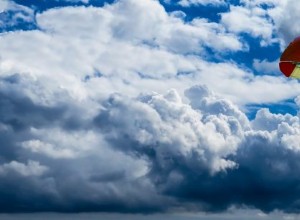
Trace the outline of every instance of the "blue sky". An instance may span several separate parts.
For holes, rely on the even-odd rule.
[[[92,213],[93,217],[144,219],[225,219],[295,219],[299,211],[300,181],[298,173],[300,152],[299,81],[285,77],[277,68],[280,55],[289,42],[299,35],[300,30],[289,25],[299,18],[297,0],[263,0],[124,0],[108,1],[86,0],[53,0],[45,1],[1,0],[0,8],[0,212],[20,214],[3,214],[1,218],[13,219],[38,218],[42,215],[46,218],[76,218],[76,212]],[[57,213],[72,213],[65,216]]]

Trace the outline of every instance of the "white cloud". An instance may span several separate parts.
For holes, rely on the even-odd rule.
[[[201,51],[202,47],[206,45],[219,51],[226,49],[235,51],[243,49],[243,46],[235,36],[226,32],[222,26],[216,23],[210,22],[204,19],[196,19],[190,23],[184,23],[180,18],[168,15],[160,4],[154,1],[139,2],[134,0],[128,1],[121,1],[112,6],[106,6],[103,10],[95,8],[66,8],[59,10],[50,10],[42,14],[37,17],[38,24],[43,28],[49,31],[54,31],[54,33],[65,34],[69,36],[78,36],[78,34],[88,34],[87,38],[95,39],[98,35],[100,41],[111,40],[120,40],[132,43],[145,43],[178,53],[185,53]],[[79,22],[85,12],[89,12],[89,16],[84,16],[85,22]],[[223,41],[224,39],[226,44],[221,44],[216,47],[213,42]],[[93,25],[91,23],[92,20],[97,22]],[[90,35],[91,30],[96,35]],[[72,24],[70,21],[69,17],[72,17]],[[111,39],[112,36],[117,39]],[[87,28],[86,24],[90,25]],[[88,33],[85,30],[89,31]]]
[[[242,45],[236,36],[227,33],[220,24],[209,22],[204,19],[195,19],[189,23],[184,23],[180,18],[169,16],[157,2],[151,1],[142,4],[135,1],[123,1],[101,8],[88,7],[53,9],[37,16],[38,25],[46,32],[37,31],[13,33],[1,37],[1,50],[3,54],[0,64],[1,74],[9,75],[18,72],[23,75],[30,73],[34,80],[38,79],[42,81],[43,86],[48,86],[47,95],[57,96],[52,86],[56,84],[56,90],[82,100],[89,96],[104,97],[115,91],[132,95],[136,95],[141,91],[155,90],[159,92],[165,91],[161,78],[171,86],[181,91],[197,82],[205,83],[218,93],[222,93],[227,97],[240,104],[270,102],[274,102],[295,96],[299,91],[297,84],[274,77],[256,77],[251,73],[234,64],[204,62],[200,57],[190,56],[185,56],[185,53],[194,52],[206,56],[203,46],[209,46],[218,51],[242,49]],[[50,103],[52,98],[39,94],[34,100],[46,99]],[[254,61],[258,69],[267,62],[258,62]],[[94,77],[95,70],[100,72],[104,77]],[[91,76],[88,82],[82,83],[86,76]],[[96,88],[98,84],[103,85],[101,91]],[[216,84],[220,79],[223,84]],[[38,92],[33,91],[32,96]],[[58,57],[64,57],[63,61]],[[179,77],[179,73],[185,73]],[[264,88],[270,88],[267,92]],[[134,18],[129,15],[135,14]],[[232,85],[229,89],[228,84]]]
[[[253,64],[254,69],[260,73],[261,74],[266,74],[275,75],[279,73],[279,60],[271,61],[271,62],[267,60],[262,60],[254,59]]]
[[[194,5],[198,6],[196,5],[205,5],[203,6],[210,5],[217,6],[224,5],[226,4],[224,0],[181,0],[177,3],[180,5],[184,7],[189,7]]]
[[[271,41],[273,32],[273,26],[272,21],[268,19],[268,15],[266,10],[265,10],[260,7],[254,7],[234,6],[230,5],[230,11],[221,14],[221,22],[231,31],[235,33],[247,33],[254,37],[261,37],[264,41],[269,42]]]
[[[64,56],[74,58],[69,61],[78,61],[65,66],[72,69],[63,71],[74,72],[79,70],[79,75],[83,72],[92,72],[95,67],[103,74],[116,76],[113,86],[110,80],[98,78],[93,80],[95,84],[101,83],[111,90],[128,93],[133,92],[133,88],[138,88],[134,95],[138,94],[142,90],[156,90],[162,93],[160,83],[152,79],[162,79],[170,81],[170,86],[180,89],[178,85],[182,87],[182,91],[196,81],[204,83],[208,85],[218,92],[234,97],[234,101],[245,103],[250,102],[269,102],[293,96],[299,92],[296,85],[292,85],[293,90],[285,89],[283,93],[274,93],[274,90],[283,92],[282,87],[289,86],[286,82],[275,78],[270,80],[266,78],[256,77],[244,71],[237,66],[229,64],[204,63],[200,58],[183,56],[185,53],[196,52],[205,55],[204,46],[208,46],[218,51],[231,50],[238,50],[243,48],[237,37],[226,32],[222,26],[216,23],[209,22],[204,19],[195,19],[189,23],[185,23],[178,18],[169,17],[161,6],[157,2],[151,1],[140,3],[136,1],[122,1],[117,4],[100,10],[95,8],[69,8],[58,10],[52,10],[38,16],[38,23],[55,36],[65,35],[79,38],[80,44],[74,44],[66,51],[75,51]],[[181,78],[179,83],[176,75],[181,72],[193,73]],[[84,15],[84,28],[79,21],[87,9],[90,17]],[[228,81],[232,87],[220,88],[228,83],[216,84],[220,79],[224,82]],[[121,82],[117,83],[120,79],[131,84],[130,89]],[[147,78],[151,78],[152,80],[139,79],[138,73]],[[240,97],[236,91],[241,89],[245,90]],[[266,93],[265,87],[273,87],[272,91]],[[69,22],[68,16],[72,16],[72,26]],[[78,51],[84,55],[78,58]],[[82,60],[86,64],[82,70]],[[251,79],[251,87],[250,85],[247,78]],[[86,24],[94,24],[87,28]],[[134,13],[134,18],[129,16]],[[69,39],[64,43],[69,44]],[[65,38],[59,37],[60,41]],[[257,92],[254,96],[253,91]]]
[[[48,167],[42,165],[41,166],[39,162],[30,160],[25,164],[16,161],[12,161],[9,163],[4,164],[0,166],[0,175],[6,175],[12,172],[17,173],[23,176],[39,176],[44,174],[48,169]]]
[[[289,114],[281,115],[283,114],[273,114],[267,109],[262,109],[257,112],[255,120],[254,119],[252,123],[253,129],[267,131],[274,141],[276,143],[287,149],[289,149],[295,152],[299,152],[300,150],[299,140],[300,136],[300,128],[299,124],[300,120],[298,116],[293,116]]]
[[[8,0],[4,0],[0,2],[0,13],[1,13],[7,10],[7,9],[9,5],[9,1]]]
[[[90,154],[91,151],[94,152],[94,147],[98,145],[103,144],[101,138],[95,132],[91,131],[78,131],[76,130],[67,132],[62,129],[58,127],[53,128],[49,128],[41,129],[30,128],[30,133],[35,139],[28,140],[21,143],[20,146],[27,150],[28,150],[35,154],[39,154],[55,159],[65,158],[66,159],[74,159],[80,157],[84,157]],[[71,127],[75,123],[85,123],[83,122],[76,122],[74,117],[70,119]],[[89,114],[86,110],[82,114]],[[88,117],[92,117],[94,115],[88,115]],[[75,106],[72,107],[76,108]]]
[[[298,5],[298,1],[294,0],[289,0],[287,1],[281,1],[281,2],[277,4],[279,5],[271,10],[270,9],[270,14],[272,17],[274,21],[275,26],[277,30],[278,35],[282,38],[283,44],[283,46],[287,46],[293,39],[300,35],[300,30],[298,26],[292,25],[296,22],[295,21],[299,20],[299,8],[294,6]]]
[[[244,50],[245,46],[240,42],[238,37],[227,32],[222,25],[198,18],[188,23],[183,22],[180,18],[167,14],[158,2],[148,0],[142,3],[132,0],[118,2],[112,5],[108,5],[102,8],[86,7],[52,9],[37,15],[37,22],[42,31],[34,31],[10,33],[1,37],[0,51],[1,55],[0,66],[1,75],[7,76],[17,73],[22,75],[21,79],[30,78],[32,88],[25,85],[22,90],[37,102],[49,102],[70,95],[75,99],[88,100],[90,96],[95,99],[107,97],[113,91],[135,96],[141,92],[153,91],[164,92],[169,88],[165,88],[166,83],[171,87],[175,88],[182,94],[185,89],[199,82],[206,84],[218,93],[240,104],[270,102],[276,102],[299,94],[299,88],[295,82],[288,82],[276,77],[256,77],[251,73],[232,63],[211,63],[203,61],[201,57],[217,56],[225,51]],[[213,48],[213,55],[205,53],[205,47]],[[98,77],[94,72],[100,72],[103,77]],[[88,76],[90,80],[83,81]],[[192,55],[194,52],[200,56]],[[49,88],[44,91],[43,87]],[[98,89],[100,84],[102,89]]]
[[[34,153],[39,153],[44,154],[50,157],[57,158],[72,158],[74,157],[74,153],[69,149],[68,148],[64,149],[55,149],[55,146],[51,145],[52,144],[41,142],[43,141],[35,140],[29,140],[31,141],[26,141],[22,143],[22,147],[31,151]]]
[[[222,23],[231,31],[235,33],[247,33],[254,37],[258,37],[262,38],[261,45],[264,46],[280,41],[282,49],[286,46],[295,38],[300,35],[300,31],[298,27],[293,25],[295,21],[299,20],[299,8],[294,6],[299,2],[296,0],[289,0],[285,1],[275,0],[241,0],[242,5],[236,6],[230,6],[230,11],[221,14],[222,18]]]
[[[282,124],[283,122],[293,125],[291,124],[295,124],[299,123],[299,118],[291,115],[289,114],[284,115],[280,114],[273,114],[267,109],[261,109],[257,112],[255,120],[252,123],[253,128],[256,130],[266,130],[271,132],[278,129],[278,125]]]

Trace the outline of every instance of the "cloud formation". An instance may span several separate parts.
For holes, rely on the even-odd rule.
[[[95,114],[91,114],[86,106],[76,106],[77,101],[69,96],[66,108],[58,111],[55,106],[49,107],[34,104],[29,98],[19,97],[19,93],[11,91],[1,106],[1,137],[3,144],[8,145],[2,153],[2,163],[0,171],[2,178],[0,192],[10,198],[12,206],[2,206],[1,212],[40,211],[106,211],[129,212],[151,212],[167,210],[177,206],[179,202],[186,210],[193,209],[211,211],[224,210],[233,205],[249,205],[265,211],[271,211],[275,209],[297,212],[298,178],[293,170],[298,170],[299,139],[300,129],[298,116],[272,114],[266,109],[260,110],[252,122],[231,102],[216,95],[203,86],[194,86],[184,92],[189,103],[184,103],[176,90],[171,90],[165,94],[151,93],[132,98],[119,94],[113,94],[101,103],[92,103],[98,109]],[[86,117],[81,121],[76,121],[79,112]],[[16,180],[24,182],[22,186],[16,185]],[[13,185],[15,191],[6,191]],[[43,204],[32,206],[34,201]],[[50,119],[52,111],[58,112]],[[23,194],[24,186],[29,193]],[[32,200],[28,202],[29,195]]]
[[[220,24],[201,18],[195,18],[190,22],[186,22],[173,14],[168,14],[157,1],[147,1],[142,4],[133,0],[131,1],[121,1],[101,8],[93,7],[67,7],[51,9],[37,15],[36,20],[39,30],[6,34],[0,39],[0,48],[2,52],[0,70],[6,74],[23,74],[29,72],[37,77],[47,78],[47,81],[58,81],[56,85],[63,84],[62,88],[77,97],[96,96],[102,95],[105,97],[115,91],[137,96],[141,91],[149,91],[166,92],[164,81],[169,84],[171,88],[177,88],[182,95],[184,90],[199,81],[218,93],[226,96],[239,104],[274,102],[293,97],[299,94],[299,88],[295,82],[276,77],[258,77],[237,63],[227,62],[207,62],[207,60],[229,53],[247,50],[247,44],[238,36],[227,31],[225,27]],[[100,83],[104,89],[100,90],[95,89]],[[218,80],[222,80],[223,84],[215,84]],[[80,82],[86,79],[86,85]]]
[[[260,109],[253,120],[249,120],[243,111],[247,104],[279,101],[296,96],[300,92],[298,83],[280,78],[275,75],[259,76],[237,63],[220,59],[211,60],[226,53],[244,52],[249,49],[249,44],[239,36],[246,33],[270,43],[278,42],[274,36],[278,23],[272,23],[269,17],[281,4],[268,1],[243,1],[243,6],[230,6],[229,11],[223,14],[219,23],[198,17],[186,22],[177,13],[168,13],[158,1],[121,0],[101,7],[71,7],[54,8],[36,14],[34,20],[38,28],[30,31],[7,32],[0,36],[0,205],[0,212],[27,212],[46,211],[69,212],[91,211],[144,213],[163,212],[172,210],[223,211],[233,206],[239,207],[248,206],[267,212],[278,209],[287,212],[299,212],[298,197],[300,180],[296,172],[299,168],[300,115],[275,114],[266,109]],[[268,62],[255,60],[254,65],[258,72],[270,68]],[[248,21],[266,27],[262,29],[247,29]],[[243,17],[243,23],[234,26],[236,14]],[[267,10],[260,4],[268,4]],[[299,106],[299,97],[294,102]]]

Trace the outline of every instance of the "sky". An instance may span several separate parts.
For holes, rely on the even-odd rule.
[[[0,219],[146,219],[204,220],[217,219],[300,219],[300,120],[300,82],[295,79],[286,78],[278,69],[278,61],[282,52],[293,39],[300,35],[300,30],[295,22],[300,19],[299,0],[107,0],[0,0]]]

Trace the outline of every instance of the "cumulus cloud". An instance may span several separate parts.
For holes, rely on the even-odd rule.
[[[272,20],[268,19],[268,12],[260,7],[255,5],[254,6],[250,4],[250,6],[230,6],[230,11],[221,14],[221,22],[231,31],[235,33],[247,33],[255,37],[261,37],[263,40],[262,45],[266,44],[272,40],[273,28]]]
[[[282,38],[283,42],[283,46],[287,46],[295,37],[299,36],[300,32],[299,28],[296,26],[292,28],[288,28],[289,26],[299,19],[299,8],[294,5],[298,3],[294,0],[289,0],[287,1],[283,1],[279,3],[278,2],[278,7],[276,7],[272,10],[270,12],[271,16],[273,17],[275,26],[278,32],[278,35]]]
[[[57,107],[30,101],[30,97],[20,99],[19,93],[11,93],[1,105],[1,138],[8,147],[3,149],[2,157],[1,174],[7,176],[0,181],[0,193],[6,192],[13,185],[15,190],[6,195],[10,198],[25,189],[14,184],[17,179],[22,179],[31,201],[26,193],[10,201],[15,207],[2,206],[1,211],[99,211],[136,212],[153,212],[171,209],[180,203],[182,208],[211,211],[216,210],[224,210],[230,206],[244,204],[266,211],[281,209],[285,211],[297,211],[297,176],[291,171],[298,168],[299,134],[299,120],[297,116],[273,114],[266,110],[260,110],[253,121],[249,121],[242,111],[230,101],[218,96],[204,86],[194,86],[185,91],[185,98],[189,101],[185,102],[175,89],[163,94],[153,93],[141,94],[134,98],[119,94],[114,94],[99,103],[95,102],[90,106],[80,106],[75,104],[81,102],[69,96],[65,97],[66,109],[49,120],[49,115],[37,113],[45,108],[53,109]],[[74,121],[79,112],[87,117],[83,120],[77,121],[77,126],[67,126],[70,116]],[[36,111],[28,121],[26,110],[22,115],[18,109]],[[97,109],[95,114],[88,111],[91,106]],[[34,201],[43,202],[38,206],[31,206]],[[7,115],[6,109],[10,109],[11,114]]]
[[[280,0],[241,0],[240,2],[241,4],[237,6],[230,5],[230,10],[227,12],[221,13],[221,22],[231,31],[235,33],[246,33],[252,36],[261,38],[261,45],[266,46],[275,42],[280,42],[282,49],[290,43],[295,37],[299,36],[299,28],[295,27],[291,28],[291,24],[300,19],[299,18],[298,8],[294,6],[297,4],[297,0],[278,1]]]
[[[148,1],[141,3],[137,1],[121,1],[112,6],[108,6],[101,10],[94,8],[88,9],[84,8],[78,9],[70,8],[58,10],[50,10],[38,16],[37,19],[39,25],[47,30],[63,34],[84,34],[81,32],[85,30],[94,31],[97,35],[101,34],[101,39],[104,40],[107,35],[119,39],[136,43],[143,43],[180,53],[185,53],[201,51],[203,44],[219,51],[226,49],[235,51],[243,49],[243,46],[237,37],[226,32],[222,26],[216,23],[208,21],[204,19],[196,19],[190,23],[185,23],[178,17],[169,16],[161,5],[154,1]],[[90,19],[97,20],[97,25],[93,26],[91,25],[86,29],[82,29],[83,23],[76,22],[75,19],[81,19],[82,15],[87,10],[92,14],[86,18],[86,24],[90,24]],[[72,16],[73,20],[72,24],[69,28],[65,29],[67,25],[63,23],[59,25],[57,21],[71,23],[63,19]],[[226,41],[226,43],[215,46],[213,42]],[[101,26],[104,30],[98,30]],[[80,32],[76,28],[80,28]]]
[[[217,112],[204,116],[190,106],[183,103],[176,91],[172,90],[163,96],[158,94],[139,97],[142,101],[130,101],[118,96],[112,96],[105,105],[106,109],[96,117],[96,123],[103,131],[108,132],[109,139],[114,144],[118,145],[121,150],[135,151],[140,156],[144,155],[149,157],[153,160],[153,165],[163,169],[167,168],[175,162],[179,165],[181,162],[185,166],[200,165],[207,168],[208,171],[213,173],[228,168],[233,168],[236,164],[232,161],[224,159],[236,150],[243,132],[241,131],[246,123],[244,114],[241,118],[227,116],[226,112],[231,115],[232,105],[228,102],[216,101],[206,104]],[[192,96],[197,96],[200,100],[204,89],[200,88],[192,88],[187,93]],[[223,109],[219,110],[217,105],[222,105]],[[237,109],[236,114],[241,114]],[[125,143],[130,144],[127,147]],[[222,114],[218,114],[223,110]]]
[[[268,39],[273,29],[262,18],[263,9],[253,9],[254,21],[267,26],[267,32],[240,29],[235,30],[199,17],[187,22],[174,13],[167,13],[158,1],[148,1],[127,0],[100,7],[68,7],[51,9],[37,14],[36,19],[38,30],[10,32],[0,36],[0,139],[1,146],[0,163],[0,212],[56,211],[63,212],[92,211],[145,213],[169,211],[174,209],[187,210],[221,211],[233,206],[245,205],[267,211],[278,209],[288,212],[298,212],[299,178],[294,171],[299,169],[299,116],[275,114],[266,109],[259,110],[254,120],[250,121],[240,107],[250,103],[273,102],[298,95],[300,91],[298,83],[273,76],[256,76],[248,70],[232,62],[209,62],[211,51],[217,56],[223,53],[245,50],[246,46],[239,37],[231,32],[245,32]],[[247,21],[253,11],[231,6],[232,12],[242,13]],[[258,7],[263,1],[244,1],[244,7]],[[258,68],[266,62],[255,61]],[[299,105],[299,98],[294,101]]]
[[[292,97],[299,93],[299,87],[292,81],[288,83],[283,79],[275,77],[257,77],[243,68],[233,63],[208,62],[203,59],[219,56],[223,53],[244,50],[245,46],[238,37],[227,32],[222,25],[200,18],[196,18],[190,22],[185,22],[178,16],[169,15],[158,2],[149,0],[143,3],[133,1],[121,1],[101,8],[91,7],[67,7],[49,10],[37,15],[36,19],[40,30],[24,32],[15,32],[2,36],[0,40],[1,58],[0,69],[6,75],[31,73],[33,80],[43,78],[42,86],[51,86],[51,80],[56,86],[60,86],[60,91],[71,94],[77,98],[83,100],[91,96],[95,98],[104,97],[113,92],[120,92],[136,96],[142,91],[151,91],[166,92],[164,80],[171,87],[178,89],[182,95],[184,89],[198,82],[204,83],[217,92],[225,94],[229,98],[240,104],[270,102],[274,102]],[[96,89],[100,83],[103,89]],[[215,83],[221,79],[223,84]],[[207,52],[208,47],[213,53]],[[231,84],[230,88],[226,85]],[[50,87],[48,91],[52,91]]]

